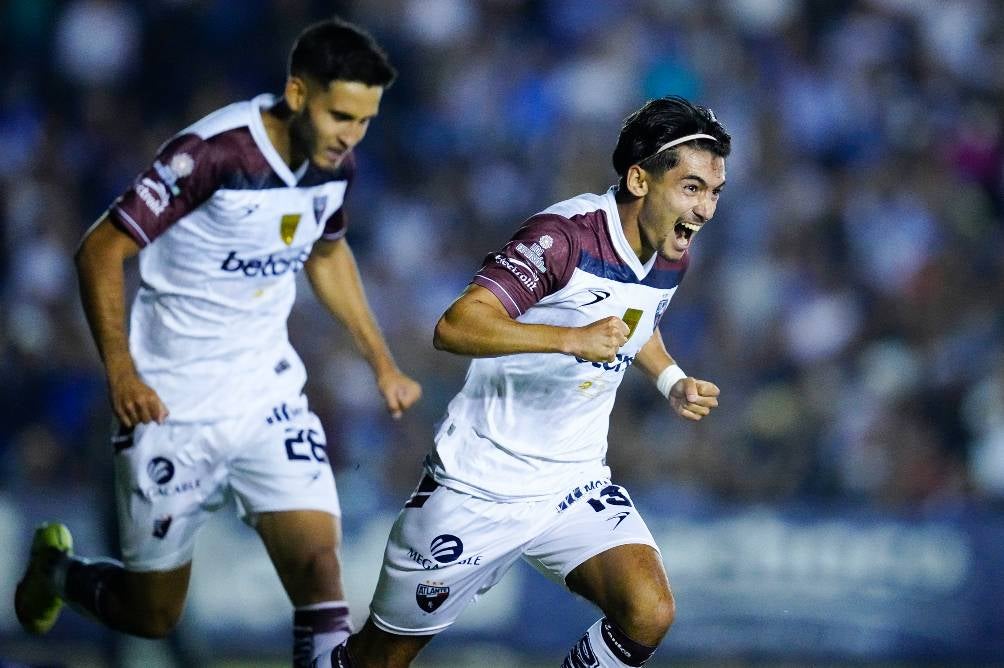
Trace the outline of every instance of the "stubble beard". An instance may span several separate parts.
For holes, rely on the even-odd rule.
[[[308,159],[312,163],[317,144],[316,134],[305,109],[291,117],[289,126],[290,130],[291,152],[296,164]]]

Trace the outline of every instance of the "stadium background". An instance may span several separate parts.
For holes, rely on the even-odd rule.
[[[609,158],[622,118],[646,99],[674,92],[712,106],[734,137],[727,187],[716,218],[694,250],[692,268],[663,322],[668,347],[686,370],[721,385],[722,408],[698,426],[674,418],[639,372],[629,372],[612,420],[610,458],[617,480],[629,487],[662,546],[679,602],[678,622],[652,665],[1003,663],[1004,499],[1004,24],[999,3],[975,0],[742,0],[694,3],[677,0],[390,0],[367,2],[156,0],[7,0],[0,5],[0,397],[0,660],[71,665],[282,665],[289,652],[287,603],[253,533],[231,517],[218,517],[201,536],[185,621],[169,642],[125,640],[67,614],[44,641],[22,634],[9,605],[34,523],[53,516],[70,524],[82,554],[114,551],[104,382],[78,302],[71,256],[78,238],[170,135],[218,106],[282,87],[287,50],[303,25],[334,12],[365,25],[385,45],[401,74],[358,154],[361,171],[349,202],[350,234],[373,305],[402,367],[424,383],[425,399],[399,423],[386,418],[364,363],[305,289],[289,322],[292,336],[309,368],[311,405],[325,422],[345,514],[347,585],[359,622],[365,613],[389,523],[415,482],[437,418],[462,381],[465,362],[431,349],[432,325],[480,263],[528,214],[581,191],[601,192],[615,179]],[[429,647],[418,665],[552,666],[596,615],[528,570],[520,568]]]

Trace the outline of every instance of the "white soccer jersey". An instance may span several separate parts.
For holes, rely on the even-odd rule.
[[[585,194],[555,205],[529,219],[500,252],[489,255],[472,282],[491,290],[518,322],[580,327],[612,315],[624,319],[632,332],[613,363],[595,363],[562,354],[518,354],[472,360],[462,389],[449,405],[426,466],[439,483],[479,497],[497,500],[543,498],[565,489],[587,471],[604,470],[609,418],[619,384],[640,349],[651,337],[687,267],[689,256],[673,263],[656,255],[643,266],[624,236],[614,196],[614,187],[603,195]]]
[[[288,341],[286,321],[295,297],[295,279],[318,238],[336,240],[346,233],[343,201],[355,170],[351,154],[336,172],[326,172],[306,163],[294,174],[270,143],[260,113],[275,103],[273,95],[261,95],[249,101],[230,105],[206,117],[179,133],[161,148],[153,164],[109,209],[109,218],[143,247],[139,256],[141,284],[131,312],[130,348],[142,378],[159,393],[174,420],[197,421],[221,419],[242,411],[269,389],[296,393],[306,380],[302,363]]]

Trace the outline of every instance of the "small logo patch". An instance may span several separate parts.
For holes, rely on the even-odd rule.
[[[663,298],[659,303],[656,309],[654,319],[654,327],[657,328],[668,306],[669,302],[669,298]]]
[[[605,290],[597,289],[587,289],[593,295],[594,299],[582,305],[583,307],[591,305],[599,302],[610,297],[610,292]]]
[[[147,472],[149,476],[156,484],[161,485],[165,484],[173,478],[175,473],[175,468],[173,463],[169,459],[162,457],[155,457],[148,462],[147,468]]]
[[[287,214],[282,216],[280,224],[280,236],[282,240],[287,246],[292,244],[299,223],[301,218],[301,214]]]
[[[434,538],[430,544],[430,551],[434,559],[441,563],[449,563],[454,561],[459,558],[463,551],[464,546],[460,538],[456,536],[448,534],[443,534]]]
[[[154,521],[152,535],[158,539],[163,539],[169,531],[173,518],[171,515],[166,515],[158,517]]]
[[[611,530],[615,530],[619,525],[622,522],[631,514],[631,511],[621,511],[605,519],[609,520],[616,520],[615,524]]]
[[[447,599],[450,593],[450,587],[440,582],[427,582],[418,585],[416,589],[416,600],[419,607],[425,611],[431,613],[437,610]]]
[[[323,215],[327,207],[327,196],[317,196],[313,198],[313,210],[316,224],[320,225],[323,219]]]
[[[194,160],[188,153],[184,152],[173,155],[169,164],[171,169],[178,178],[183,178],[191,174],[194,168]]]

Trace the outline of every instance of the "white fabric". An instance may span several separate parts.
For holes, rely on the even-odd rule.
[[[247,522],[252,523],[260,512],[295,510],[319,510],[341,515],[334,479],[324,451],[325,438],[319,419],[309,410],[305,395],[273,395],[253,403],[241,417],[203,424],[168,423],[139,425],[132,434],[133,444],[115,454],[116,490],[123,557],[126,568],[135,571],[170,570],[191,561],[197,529],[232,495],[236,498],[238,510]]]
[[[182,131],[208,137],[235,127],[248,126],[259,150],[287,187],[256,189],[217,189],[210,198],[174,224],[140,252],[139,261],[142,282],[131,311],[130,348],[142,378],[156,390],[174,419],[192,422],[237,415],[246,402],[270,388],[296,393],[302,389],[306,376],[300,360],[288,343],[286,322],[295,297],[295,277],[324,229],[323,220],[342,206],[348,182],[331,181],[312,187],[296,187],[296,178],[269,143],[261,118],[261,109],[274,103],[272,95],[265,95],[226,107]],[[280,230],[283,217],[299,217],[287,244]],[[281,376],[274,371],[281,359],[289,369]],[[322,213],[316,213],[315,202],[325,202]]]
[[[558,353],[518,354],[472,360],[462,390],[452,399],[435,438],[436,446],[426,465],[437,481],[477,497],[504,501],[518,499],[545,499],[572,484],[585,473],[605,466],[609,417],[619,385],[638,352],[654,333],[657,315],[665,309],[677,288],[664,289],[606,278],[575,268],[567,285],[538,302],[517,318],[518,322],[580,327],[609,316],[624,317],[628,308],[641,311],[640,319],[614,363],[595,363]],[[561,203],[547,210],[567,217],[601,208],[606,214],[607,228],[616,254],[638,280],[644,278],[655,264],[655,256],[643,266],[624,236],[612,190],[603,196],[586,195]]]
[[[432,635],[450,626],[467,606],[494,586],[520,557],[563,587],[565,576],[586,560],[621,544],[645,544],[659,551],[651,534],[626,491],[599,473],[594,477],[584,476],[573,486],[543,501],[501,503],[479,499],[440,485],[420,507],[404,507],[391,530],[378,585],[371,604],[371,619],[380,629],[399,635]],[[420,600],[429,601],[428,589],[447,595],[440,605],[431,611],[422,607]]]

